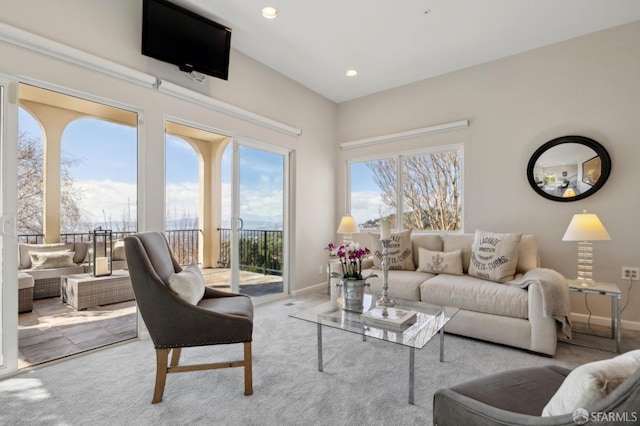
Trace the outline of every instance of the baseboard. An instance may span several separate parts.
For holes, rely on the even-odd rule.
[[[313,293],[323,291],[327,292],[328,285],[326,281],[321,283],[319,283],[302,289],[291,291],[291,295],[295,297],[303,295],[310,293]]]
[[[611,323],[611,318],[607,317],[596,316],[592,315],[589,320],[589,316],[585,314],[571,313],[571,319],[576,322],[583,323],[587,323],[588,320],[593,324],[608,327],[610,327]],[[626,320],[622,319],[622,328],[624,329],[638,331],[636,330],[640,330],[640,322]]]

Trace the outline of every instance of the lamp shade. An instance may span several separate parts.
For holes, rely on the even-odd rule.
[[[339,234],[349,234],[358,233],[359,231],[358,227],[353,217],[349,215],[342,216],[342,218],[338,228],[336,232]]]
[[[585,211],[581,214],[575,214],[572,219],[562,239],[564,241],[590,241],[611,240],[611,237],[596,214],[590,214]]]

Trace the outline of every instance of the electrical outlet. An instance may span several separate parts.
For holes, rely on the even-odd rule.
[[[623,266],[622,269],[622,274],[621,278],[627,280],[629,279],[636,280],[639,278],[640,274],[640,268],[636,267],[631,267]]]
[[[319,265],[318,268],[318,274],[323,274],[325,273],[325,269],[326,267],[322,265]]]

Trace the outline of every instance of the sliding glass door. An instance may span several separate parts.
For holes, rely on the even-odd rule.
[[[261,144],[235,140],[232,145],[231,194],[231,216],[230,220],[231,236],[231,290],[255,297],[275,295],[286,292],[286,269],[287,213],[288,151]]]
[[[17,148],[15,142],[17,138],[17,115],[16,84],[0,77],[0,226],[0,373],[0,377],[11,373],[17,369],[17,322],[18,300],[16,238],[15,226],[16,168]]]

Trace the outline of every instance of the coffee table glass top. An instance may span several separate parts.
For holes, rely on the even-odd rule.
[[[342,310],[341,306],[334,306],[328,301],[291,315],[291,317],[334,328],[414,348],[421,349],[433,338],[458,311],[458,308],[441,307],[424,303],[396,299],[395,308],[410,310],[417,312],[417,318],[414,324],[400,328],[367,323],[361,320],[359,313]],[[363,306],[365,312],[376,307],[375,303],[376,299],[370,294],[365,294]]]

